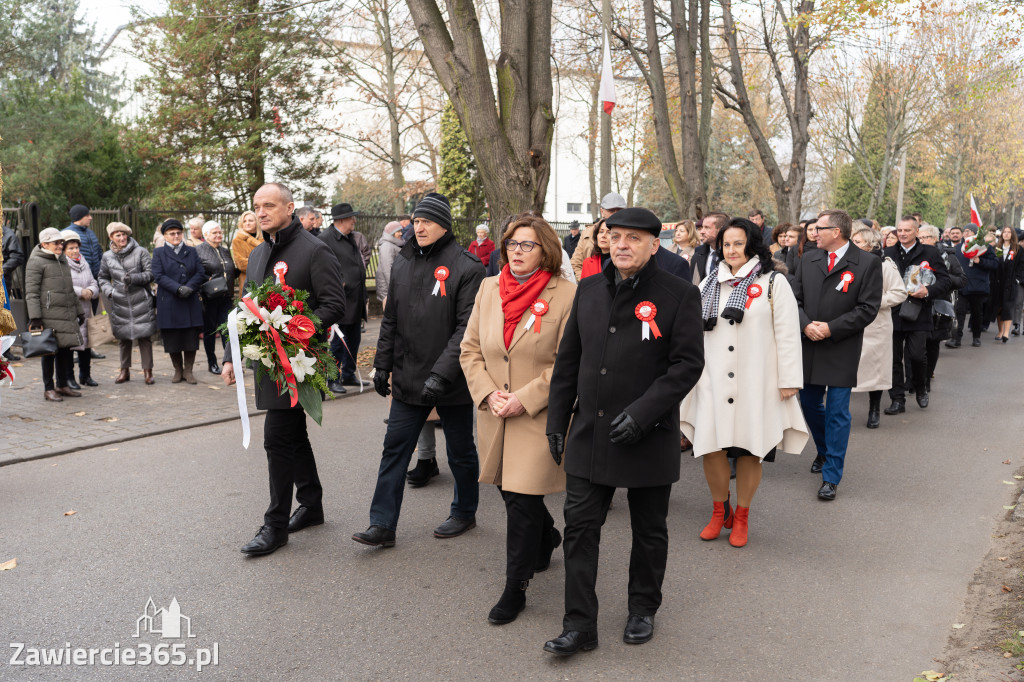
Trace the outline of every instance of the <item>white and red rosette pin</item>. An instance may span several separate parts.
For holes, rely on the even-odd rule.
[[[661,338],[661,333],[655,321],[657,310],[655,305],[649,301],[642,301],[635,307],[635,315],[642,323],[642,340],[649,340],[652,330],[655,339]]]
[[[928,261],[923,261],[920,265],[921,269],[925,270],[929,270],[934,272],[934,268],[931,267]]]
[[[531,315],[524,328],[529,330],[532,326],[536,334],[541,332],[541,318],[549,311],[549,305],[544,299],[537,299],[530,307]]]
[[[849,286],[854,280],[854,274],[847,270],[842,273],[840,281],[836,288],[837,291],[841,291],[847,294]]]
[[[434,275],[436,282],[432,292],[433,297],[439,294],[446,297],[445,281],[450,275],[450,270],[445,266],[439,266],[434,270]]]
[[[747,296],[744,308],[749,309],[751,304],[754,299],[760,297],[763,292],[762,287],[757,284],[751,284],[747,290]]]
[[[273,266],[272,271],[275,276],[276,284],[285,285],[285,276],[289,268],[287,263],[283,261],[279,261]]]

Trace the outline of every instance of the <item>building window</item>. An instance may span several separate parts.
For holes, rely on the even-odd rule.
[[[582,203],[567,203],[567,213],[581,213]]]
[[[587,213],[592,215],[594,211],[593,210],[593,204],[589,203],[587,203],[586,207],[586,211]]]

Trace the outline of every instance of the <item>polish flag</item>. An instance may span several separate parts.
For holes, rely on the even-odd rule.
[[[611,62],[609,40],[606,32],[604,44],[602,69],[599,93],[599,98],[603,104],[603,111],[610,116],[616,104],[616,96]]]
[[[980,217],[980,213],[977,208],[973,195],[972,193],[970,196],[970,218],[972,223],[977,226],[981,227],[983,224]]]

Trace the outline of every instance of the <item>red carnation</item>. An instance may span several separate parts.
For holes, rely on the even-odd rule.
[[[304,311],[304,304],[301,300],[297,300],[293,302],[293,305],[297,311],[301,312],[300,313]]]
[[[289,295],[289,296],[294,297],[295,293],[295,290],[291,287],[285,284],[282,284],[282,290]]]
[[[266,302],[266,306],[268,310],[273,310],[279,306],[283,309],[287,307],[288,303],[284,297],[275,292],[271,292],[268,296]]]

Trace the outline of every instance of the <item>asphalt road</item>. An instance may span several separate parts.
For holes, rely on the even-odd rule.
[[[372,394],[325,405],[325,428],[309,427],[325,489],[327,524],[295,534],[287,547],[266,558],[245,559],[237,549],[257,531],[267,499],[261,416],[254,422],[253,447],[242,451],[238,423],[219,424],[0,468],[0,564],[16,556],[17,568],[0,572],[0,642],[47,648],[186,644],[186,656],[217,644],[218,664],[206,667],[201,677],[299,680],[440,679],[903,680],[935,665],[961,609],[968,582],[989,546],[993,527],[1020,490],[1012,476],[1024,462],[1017,429],[1020,339],[997,347],[988,334],[983,349],[944,350],[929,409],[886,418],[876,432],[863,428],[867,395],[856,395],[850,454],[837,502],[824,504],[814,497],[820,480],[807,471],[813,455],[780,455],[768,466],[751,515],[751,540],[744,550],[697,538],[711,507],[699,464],[687,459],[671,499],[669,566],[654,641],[640,647],[623,644],[630,523],[624,495],[619,495],[604,530],[599,583],[601,645],[594,651],[561,661],[541,652],[543,642],[561,632],[563,566],[560,554],[529,587],[527,607],[515,623],[496,628],[485,620],[503,585],[505,513],[496,489],[483,486],[477,528],[461,538],[437,541],[430,531],[447,516],[452,484],[447,470],[427,488],[407,491],[395,549],[374,551],[350,541],[351,532],[365,529],[384,429],[385,401]],[[10,648],[0,662],[0,679],[199,677],[180,667],[12,666]],[[196,637],[172,640],[134,632],[149,597],[159,609],[176,598]],[[561,526],[561,495],[547,501]]]

